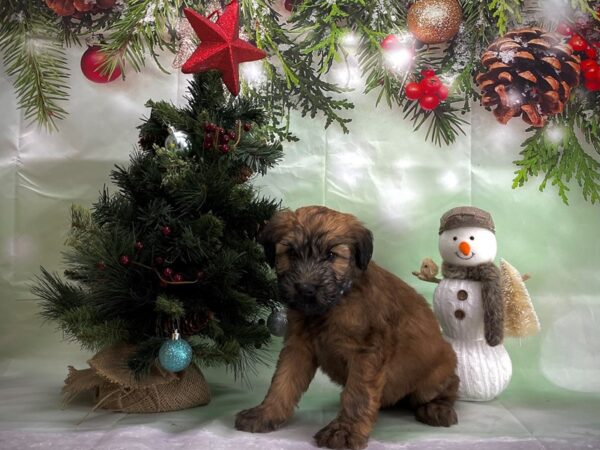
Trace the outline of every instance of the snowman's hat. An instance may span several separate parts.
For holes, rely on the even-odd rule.
[[[475,227],[487,229],[494,233],[495,233],[495,228],[493,220],[490,213],[479,208],[468,206],[462,206],[451,209],[444,214],[440,220],[439,234],[441,234],[447,230],[463,227]]]

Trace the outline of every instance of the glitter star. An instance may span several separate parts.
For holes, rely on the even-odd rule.
[[[239,92],[239,63],[258,60],[266,57],[266,53],[247,42],[239,38],[239,10],[238,1],[234,0],[226,6],[223,13],[215,23],[193,10],[188,8],[184,10],[186,16],[201,42],[197,49],[181,68],[184,73],[195,73],[215,69],[220,71],[223,82],[231,93],[236,97]]]

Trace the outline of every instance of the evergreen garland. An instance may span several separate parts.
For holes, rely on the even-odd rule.
[[[42,300],[43,317],[58,323],[66,337],[78,341],[84,348],[95,351],[122,342],[130,343],[138,349],[128,366],[140,376],[151,367],[161,344],[177,328],[193,348],[195,365],[226,364],[242,376],[261,357],[260,348],[268,342],[270,335],[262,319],[277,303],[276,278],[266,263],[262,247],[255,241],[260,229],[279,207],[276,201],[260,197],[250,182],[238,179],[240,168],[263,174],[282,157],[281,144],[270,135],[266,125],[268,118],[256,103],[246,98],[234,99],[226,95],[217,73],[197,75],[189,88],[189,105],[180,109],[163,102],[150,103],[152,110],[149,118],[140,128],[140,148],[133,153],[128,167],[117,166],[110,175],[118,190],[111,194],[106,187],[90,210],[74,205],[71,214],[71,227],[64,259],[66,280],[43,269],[34,291]],[[229,131],[241,123],[246,125],[228,154],[223,154],[214,146],[204,144],[208,128],[214,124]],[[188,149],[163,146],[169,125],[189,134],[191,144]]]
[[[417,49],[413,64],[408,73],[399,74],[386,69],[381,44],[386,35],[405,32],[409,0],[308,0],[296,2],[291,17],[283,17],[275,10],[282,6],[268,0],[240,0],[240,23],[242,32],[270,57],[261,62],[268,81],[256,87],[251,83],[243,86],[243,96],[253,98],[269,115],[269,129],[285,139],[296,139],[289,131],[289,117],[291,110],[314,117],[321,113],[325,127],[335,124],[347,133],[351,129],[345,112],[354,106],[344,95],[346,89],[327,78],[334,61],[348,61],[349,54],[344,43],[348,36],[354,36],[358,43],[356,57],[365,82],[365,92],[377,92],[377,102],[400,107],[416,131],[423,130],[424,137],[440,146],[452,144],[468,124],[467,116],[472,104],[481,98],[472,78],[481,69],[480,56],[490,43],[509,29],[522,24],[538,24],[551,31],[557,26],[556,22],[539,24],[541,0],[459,0],[463,11],[463,24],[457,36],[446,44],[426,46]],[[84,37],[101,32],[106,40],[102,46],[108,57],[105,69],[108,73],[122,63],[135,70],[142,70],[148,54],[160,66],[157,56],[160,50],[177,51],[176,27],[184,7],[191,7],[206,15],[221,7],[224,3],[195,0],[131,0],[101,14],[64,18],[55,16],[41,0],[7,0],[0,4],[0,48],[9,74],[13,77],[20,105],[26,117],[53,129],[66,114],[64,103],[68,95],[68,70],[65,63],[64,46],[79,44]],[[567,181],[573,179],[581,186],[585,198],[594,204],[598,198],[593,193],[599,189],[590,153],[599,151],[598,142],[588,128],[598,126],[599,93],[579,88],[573,95],[573,105],[550,122],[573,132],[568,140],[556,148],[559,158],[548,158],[543,130],[531,129],[524,145],[523,160],[517,162],[518,170],[514,185],[519,186],[536,174],[543,175],[542,189],[550,179],[566,203]],[[432,68],[451,86],[450,97],[433,111],[424,111],[404,97],[404,86],[407,81],[417,79],[422,68]],[[565,0],[566,15],[559,19],[568,22],[577,14],[583,14],[597,22],[597,0]],[[576,166],[579,177],[569,171]],[[582,121],[582,114],[589,118]]]

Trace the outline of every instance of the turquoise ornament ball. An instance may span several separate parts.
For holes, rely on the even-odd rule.
[[[163,368],[171,372],[179,372],[186,369],[190,365],[192,358],[192,349],[188,342],[182,339],[174,338],[163,343],[159,351],[159,362]]]

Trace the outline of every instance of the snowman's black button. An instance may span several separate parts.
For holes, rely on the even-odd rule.
[[[468,295],[467,291],[463,290],[459,290],[457,294],[458,301],[459,300],[463,301],[467,300],[468,296]]]
[[[463,310],[459,309],[457,309],[454,314],[457,319],[459,320],[463,320],[465,317],[465,312]]]

